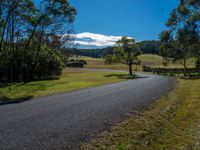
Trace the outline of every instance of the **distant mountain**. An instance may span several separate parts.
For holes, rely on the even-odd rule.
[[[113,48],[112,46],[101,48],[96,48],[96,46],[93,48],[88,48],[88,49],[84,47],[85,48],[68,48],[67,50],[71,53],[75,55],[86,56],[98,58],[104,57],[105,55],[110,54],[113,52]],[[159,54],[159,50],[161,43],[162,42],[158,41],[152,40],[154,41],[146,41],[138,42],[139,47],[144,54]]]

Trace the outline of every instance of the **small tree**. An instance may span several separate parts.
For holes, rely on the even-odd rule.
[[[117,62],[128,65],[129,69],[129,75],[133,75],[132,68],[133,65],[136,64],[134,65],[140,64],[140,60],[138,58],[139,55],[142,54],[142,53],[139,48],[137,44],[134,39],[131,39],[125,36],[120,39],[122,40],[117,41],[114,48],[113,53],[112,55],[107,55],[105,58],[105,62],[109,64],[114,63],[112,62]]]

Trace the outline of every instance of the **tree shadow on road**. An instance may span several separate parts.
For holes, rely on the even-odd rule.
[[[148,77],[144,77],[136,75],[137,74],[130,76],[132,75],[122,74],[111,74],[103,76],[106,77],[116,77],[120,79],[128,79],[129,80],[142,78],[146,78]]]
[[[31,95],[29,96],[27,96],[15,98],[10,98],[6,96],[0,97],[0,105],[5,105],[12,104],[21,103],[32,99],[34,97]]]

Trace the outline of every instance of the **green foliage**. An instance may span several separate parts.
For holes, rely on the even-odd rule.
[[[196,68],[200,68],[200,58],[196,60]]]
[[[161,45],[161,43],[162,42],[158,41],[152,40],[154,41],[146,41],[138,42],[139,49],[144,53],[142,54],[159,54],[159,49]]]
[[[105,60],[105,64],[112,64],[113,60],[112,55],[110,53],[108,56],[107,54],[104,58]]]
[[[49,50],[45,50],[42,52],[41,53],[38,59],[38,63],[36,67],[35,75],[37,75],[33,78],[45,79],[49,78],[48,79],[56,77],[59,77],[62,73],[62,71],[65,65],[64,64],[60,56],[50,49]]]
[[[117,62],[118,62],[129,65],[138,64],[139,62],[138,58],[136,57],[139,56],[141,53],[141,51],[140,51],[138,46],[135,41],[136,40],[130,39],[129,39],[126,37],[122,37],[122,39],[117,42],[114,48],[113,60]]]
[[[197,57],[197,59],[200,55],[200,51],[199,47],[200,43],[200,28],[199,24],[200,20],[200,2],[197,0],[180,0],[180,2],[178,6],[173,10],[167,23],[166,24],[168,28],[168,30],[164,31],[160,34],[160,38],[162,42],[161,51],[161,55],[166,58],[169,57],[174,59],[174,61],[181,60],[183,60],[183,64],[185,69],[187,68],[186,64],[186,60],[191,57]]]
[[[142,53],[139,48],[134,39],[130,39],[126,37],[122,37],[122,39],[116,42],[116,44],[114,48],[113,54],[105,57],[105,62],[109,63],[116,62],[117,62],[128,65],[129,67],[129,74],[132,75],[132,65],[136,64],[140,64],[140,62],[138,58],[139,55],[142,54]]]
[[[9,82],[22,81],[27,82],[33,80],[43,79],[61,75],[63,67],[63,63],[66,58],[62,57],[59,52],[64,44],[70,40],[70,36],[60,36],[66,33],[70,33],[71,29],[70,25],[75,20],[76,10],[71,6],[67,0],[40,0],[40,6],[35,5],[34,1],[30,0],[14,0],[8,1],[2,0],[0,3],[0,58],[1,56],[0,65],[0,81]]]

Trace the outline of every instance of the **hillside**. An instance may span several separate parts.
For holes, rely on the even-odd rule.
[[[113,47],[105,47],[107,48],[95,49],[85,49],[69,48],[67,49],[68,51],[75,55],[86,56],[97,58],[99,58],[103,57],[108,54],[112,53],[113,49]],[[158,56],[159,52],[159,48],[161,44],[160,41],[141,41],[143,42],[138,42],[139,47],[143,53],[144,54],[157,54]]]
[[[124,64],[117,63],[111,64],[105,64],[105,60],[102,58],[95,58],[84,56],[79,56],[78,59],[87,61],[87,65],[84,67],[88,68],[103,69],[121,70],[127,70],[128,68],[128,66]],[[139,71],[141,71],[143,65],[153,67],[159,67],[163,68],[163,58],[161,56],[153,54],[142,54],[139,58],[141,61],[141,65],[136,66],[134,65],[133,69]],[[168,66],[166,67],[171,68],[183,68],[183,65],[181,61],[177,61],[176,63],[170,62]],[[188,68],[193,68],[195,64],[195,60],[192,58],[187,60],[187,64]],[[73,59],[76,59],[76,57],[73,57]]]

